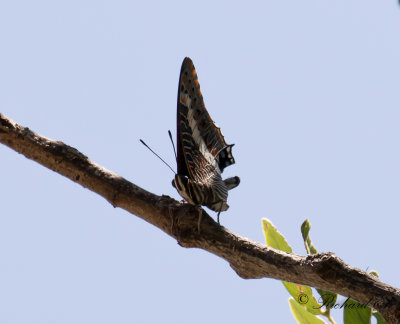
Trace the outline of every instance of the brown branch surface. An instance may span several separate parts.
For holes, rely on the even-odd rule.
[[[226,260],[239,276],[246,279],[263,278],[272,278],[320,288],[350,297],[379,311],[389,323],[400,323],[400,290],[386,284],[364,271],[349,266],[333,253],[321,253],[306,257],[282,252],[240,236],[219,225],[205,212],[187,204],[182,204],[167,196],[157,196],[139,187],[120,176],[99,166],[77,150],[59,141],[55,141],[39,135],[0,114],[0,142],[25,156],[99,194],[116,207],[120,207],[152,224],[177,240],[181,246],[204,249]],[[199,215],[201,215],[200,232],[198,230]]]

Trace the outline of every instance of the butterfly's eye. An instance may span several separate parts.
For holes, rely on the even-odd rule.
[[[172,180],[172,185],[176,190],[175,182],[176,181]]]

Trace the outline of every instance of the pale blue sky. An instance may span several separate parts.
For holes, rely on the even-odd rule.
[[[305,217],[310,219],[312,240],[320,251],[332,251],[354,267],[377,270],[384,282],[399,287],[398,231],[400,224],[399,84],[400,68],[400,9],[396,1],[349,0],[317,1],[190,2],[186,1],[4,1],[0,3],[0,111],[17,122],[43,135],[72,145],[96,162],[149,191],[181,199],[171,184],[173,174],[138,142],[141,137],[174,166],[174,158],[167,134],[169,128],[175,133],[177,84],[180,65],[185,56],[191,57],[195,64],[208,111],[221,128],[228,142],[236,144],[233,151],[237,164],[226,169],[224,176],[240,175],[242,184],[229,195],[230,210],[220,215],[222,225],[239,234],[264,243],[260,218],[268,217],[286,237],[296,253],[305,254],[299,228]],[[0,320],[2,324],[31,323],[295,323],[287,303],[288,295],[281,283],[271,279],[241,280],[226,262],[204,251],[179,247],[175,241],[156,228],[122,210],[112,208],[104,199],[51,171],[0,145],[1,186],[0,192]],[[341,324],[341,312],[333,311],[334,318]]]

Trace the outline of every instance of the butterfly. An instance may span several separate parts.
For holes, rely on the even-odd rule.
[[[177,173],[172,183],[184,200],[192,205],[198,206],[203,205],[218,213],[218,223],[220,211],[225,211],[230,207],[227,203],[228,191],[239,185],[240,179],[236,176],[223,180],[221,174],[225,168],[235,163],[232,153],[232,145],[226,143],[219,127],[214,123],[206,109],[201,92],[197,74],[192,60],[186,56],[182,64],[179,78],[177,108]]]

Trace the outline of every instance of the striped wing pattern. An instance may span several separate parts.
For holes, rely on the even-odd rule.
[[[239,184],[239,177],[222,180],[221,174],[224,168],[235,163],[231,150],[232,145],[227,145],[219,127],[212,120],[205,107],[196,71],[191,59],[185,58],[182,64],[179,81],[177,116],[177,155],[178,173],[174,181],[175,187],[184,199],[194,205],[205,205],[214,211],[223,211],[229,208],[227,204],[228,191]]]
[[[178,107],[179,103],[188,108],[186,114],[192,134],[194,140],[197,146],[209,163],[213,164],[217,163],[221,173],[225,167],[235,163],[231,150],[232,145],[227,145],[223,135],[219,127],[214,123],[206,109],[200,87],[196,71],[193,63],[190,58],[185,58],[182,64],[180,75],[178,97]],[[178,113],[179,115],[179,106]]]

